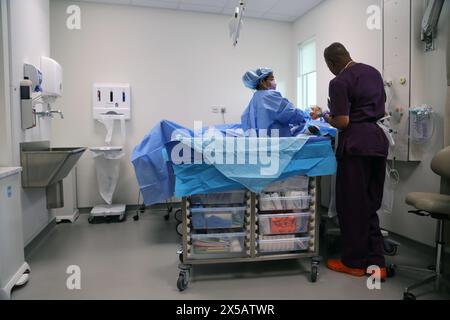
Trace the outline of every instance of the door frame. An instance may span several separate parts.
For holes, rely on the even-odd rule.
[[[0,79],[0,85],[3,85],[4,97],[0,97],[1,100],[0,107],[5,108],[0,111],[4,111],[5,123],[5,135],[6,144],[1,151],[7,153],[5,158],[6,162],[1,165],[9,166],[13,166],[12,147],[12,131],[11,96],[10,67],[11,69],[10,60],[10,50],[9,17],[8,12],[9,0],[0,0],[0,13],[1,17],[0,22],[0,31],[2,34],[0,48],[3,52],[3,60],[0,61],[3,65],[4,74],[2,79]]]

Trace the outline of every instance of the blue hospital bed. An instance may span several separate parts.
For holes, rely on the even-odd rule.
[[[171,157],[172,150],[196,135],[193,131],[169,121],[160,121],[135,149],[131,159],[134,166],[137,179],[146,205],[161,203],[174,196],[181,197],[198,194],[206,194],[245,189],[258,193],[270,184],[294,176],[305,176],[314,177],[332,175],[336,173],[336,161],[332,145],[332,140],[329,136],[294,138],[280,138],[281,142],[280,153],[281,168],[276,174],[264,177],[258,174],[259,163],[252,166],[232,165],[222,165],[202,163],[176,164]],[[217,128],[224,131],[230,128],[236,128],[236,125]],[[199,150],[192,149],[192,157]],[[174,139],[174,132],[177,132],[177,139]]]
[[[176,165],[171,163],[175,177],[175,195],[180,198],[186,196],[197,194],[207,194],[237,190],[249,190],[256,193],[262,192],[266,187],[274,182],[281,181],[293,176],[305,176],[314,177],[332,175],[336,173],[336,162],[330,138],[322,137],[312,137],[306,143],[290,160],[288,164],[278,176],[264,178],[260,176],[254,178],[246,179],[238,177],[230,177],[222,173],[215,165],[201,164],[184,164]],[[179,142],[173,142],[166,145],[168,152]]]

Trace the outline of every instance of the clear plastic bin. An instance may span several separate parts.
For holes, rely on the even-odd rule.
[[[191,204],[204,205],[228,205],[244,204],[246,199],[246,191],[236,191],[234,192],[227,192],[210,194],[202,195],[194,195],[190,197]]]
[[[198,230],[211,229],[226,229],[243,228],[246,211],[246,207],[232,207],[228,208],[191,208],[191,219],[193,228]]]
[[[265,215],[260,215],[259,220],[260,234],[264,235],[277,234],[284,234],[305,233],[308,231],[309,221],[310,221],[311,213],[306,213],[279,214]]]
[[[296,211],[301,210],[307,210],[310,208],[311,196],[277,197],[265,195],[261,195],[259,201],[259,205],[260,211],[275,211],[292,210]]]
[[[258,241],[259,249],[261,253],[285,252],[302,251],[307,251],[309,248],[310,237],[299,238],[293,237],[284,237],[277,236],[279,237],[264,237],[264,239]]]
[[[238,255],[245,254],[245,233],[225,233],[221,234],[191,234],[192,244],[192,252],[197,255],[211,255],[209,256],[217,255]]]
[[[275,182],[271,184],[267,187],[265,188],[264,192],[279,192],[280,190],[285,191],[308,191],[309,187],[309,179],[311,178],[304,176],[295,176],[284,180]]]

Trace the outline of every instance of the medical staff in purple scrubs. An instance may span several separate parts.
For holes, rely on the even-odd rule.
[[[379,71],[369,65],[354,62],[345,47],[339,43],[334,43],[325,50],[324,55],[327,64],[330,70],[336,77],[329,83],[329,105],[330,113],[324,117],[332,126],[340,130],[336,155],[338,163],[336,187],[336,204],[343,244],[341,260],[328,260],[328,267],[332,270],[358,276],[365,276],[368,266],[380,266],[382,280],[386,279],[386,270],[385,259],[383,255],[383,239],[380,228],[377,212],[381,206],[389,143],[384,133],[376,122],[385,116],[385,105],[386,97],[383,80]]]

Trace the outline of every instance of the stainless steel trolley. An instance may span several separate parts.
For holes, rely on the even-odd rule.
[[[227,229],[225,233],[215,233],[209,230],[205,233],[199,233],[198,224],[204,224],[205,220],[199,219],[195,220],[195,216],[209,209],[194,209],[192,205],[193,196],[182,198],[182,249],[178,252],[180,261],[179,269],[180,269],[177,286],[180,291],[184,291],[188,287],[191,269],[196,265],[267,261],[311,258],[311,269],[310,278],[311,282],[317,282],[320,261],[319,250],[319,227],[320,221],[319,208],[317,199],[320,199],[319,190],[320,177],[316,178],[308,178],[308,202],[307,207],[302,207],[308,212],[295,213],[296,210],[283,210],[287,212],[261,212],[262,203],[265,199],[254,193],[244,191],[245,196],[244,203],[235,207],[224,209],[230,211],[229,215],[236,214],[238,222],[242,219],[242,226],[240,230]],[[218,238],[230,244],[228,253],[213,254],[214,248],[207,247],[206,252],[200,252],[196,244],[200,242],[206,246],[210,245],[208,241],[213,238]],[[295,225],[303,225],[297,230],[283,229],[283,226],[273,232],[268,231],[267,219],[273,218],[271,226],[275,226],[274,222],[281,222],[301,218],[303,222]],[[213,212],[223,209],[218,203],[209,208]],[[274,233],[278,235],[267,236]],[[283,219],[277,217],[288,217]],[[223,241],[217,239],[218,243]]]

